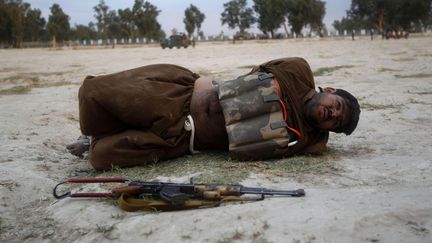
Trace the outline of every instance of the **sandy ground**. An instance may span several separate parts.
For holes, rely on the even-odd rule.
[[[432,242],[432,49],[432,37],[414,37],[407,40],[292,40],[214,44],[199,44],[195,49],[163,50],[157,47],[127,48],[88,50],[0,50],[0,90],[26,85],[33,88],[24,94],[0,95],[0,213],[0,242],[101,242],[110,241],[175,242]],[[53,186],[62,179],[73,176],[97,176],[86,161],[66,153],[65,145],[76,139],[79,134],[77,102],[77,91],[84,77],[90,74],[105,74],[154,63],[169,63],[178,64],[200,73],[223,79],[229,79],[247,72],[251,65],[262,63],[268,60],[288,56],[301,56],[308,60],[313,70],[330,71],[314,78],[319,86],[328,85],[348,89],[358,96],[362,107],[361,121],[356,132],[351,136],[331,134],[329,146],[331,153],[336,154],[331,162],[339,171],[310,174],[306,172],[295,176],[269,178],[259,174],[252,173],[242,184],[249,186],[261,186],[280,189],[305,188],[307,196],[303,198],[271,198],[258,202],[243,204],[230,204],[215,208],[163,213],[126,213],[107,200],[55,200],[51,194]],[[191,175],[185,174],[169,180],[186,182]]]

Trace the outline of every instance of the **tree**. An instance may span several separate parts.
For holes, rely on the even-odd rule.
[[[414,26],[420,26],[425,27],[426,23],[431,16],[430,11],[432,8],[432,0],[411,0],[409,1],[405,0],[403,1],[399,1],[398,7],[398,11],[395,13],[393,25],[402,29],[407,30]]]
[[[41,15],[41,11],[37,9],[31,9],[31,5],[27,3],[24,3],[20,0],[0,0],[0,42],[7,47],[11,45],[14,47],[20,48],[23,41],[34,41],[43,39],[45,36],[45,19]]]
[[[10,28],[7,27],[10,25],[10,20],[8,12],[8,7],[5,1],[6,0],[0,0],[0,43],[3,45],[9,46],[9,44],[11,40]]]
[[[255,12],[259,15],[257,20],[258,24],[258,28],[266,34],[269,32],[271,33],[271,37],[274,38],[274,33],[285,21],[285,17],[287,13],[286,2],[285,0],[254,0],[254,8]]]
[[[288,11],[287,18],[289,23],[291,27],[291,31],[297,35],[295,36],[300,36],[303,28],[306,24],[306,17],[304,11],[304,3],[300,0],[291,0],[287,5]]]
[[[292,27],[292,31],[298,36],[300,36],[302,30],[305,26],[309,25],[312,31],[316,31],[320,33],[324,25],[322,21],[325,14],[325,3],[320,0],[291,0],[287,6],[288,12],[288,21]]]
[[[240,35],[244,35],[246,29],[250,28],[250,26],[256,22],[256,18],[254,17],[252,8],[246,8],[247,3],[246,0],[232,0],[223,4],[224,10],[221,15],[221,19],[222,25],[227,24],[230,29],[234,29],[238,27],[240,31]],[[233,40],[235,43],[235,38]]]
[[[430,17],[430,15],[432,0],[352,0],[350,9],[347,13],[347,19],[353,19],[351,20],[361,19],[371,28],[377,29],[380,32],[384,31],[384,28],[389,29],[397,29],[401,28],[407,30],[416,25],[423,25]]]
[[[38,9],[29,9],[26,14],[25,18],[24,33],[24,40],[27,41],[39,41],[45,38],[45,30],[46,20],[40,15],[42,15],[40,10]]]
[[[134,16],[131,9],[127,8],[122,10],[120,8],[118,11],[119,20],[121,32],[121,37],[124,38],[128,39],[136,36],[136,27],[134,23]]]
[[[106,44],[109,37],[109,32],[108,34],[110,21],[109,16],[109,6],[107,5],[106,4],[104,0],[100,0],[99,4],[95,6],[94,7],[95,14],[94,16],[96,20],[96,25],[98,29],[98,31],[100,35],[105,41]]]
[[[362,29],[369,29],[367,28],[371,26],[370,25],[362,19],[358,18],[352,19],[354,18],[344,17],[340,20],[335,20],[332,25],[333,25],[334,28],[341,33],[345,30],[350,31],[356,30],[358,31]]]
[[[81,25],[76,25],[71,31],[71,35],[74,40],[78,40],[81,41],[85,40],[89,40],[97,38],[97,34],[98,34],[96,29],[94,23],[91,22],[87,25],[89,26]]]
[[[23,36],[25,21],[25,14],[31,6],[27,3],[24,3],[20,0],[2,0],[0,3],[0,40],[7,46],[11,45],[14,47],[20,48],[23,40]]]
[[[120,16],[118,15],[116,11],[108,9],[110,7],[106,5],[104,0],[100,0],[99,4],[94,7],[95,14],[94,16],[97,22],[98,31],[100,35],[104,40],[105,44],[108,44],[108,39],[118,39],[123,37],[124,33],[122,29],[122,25]],[[114,41],[112,44],[113,48],[115,47]]]
[[[325,6],[325,2],[324,2],[320,0],[311,0],[309,5],[308,6],[308,12],[307,18],[306,18],[309,25],[310,25],[311,31],[315,31],[322,35],[322,30],[324,26],[323,21],[326,11]]]
[[[390,6],[388,0],[378,0],[374,1],[368,0],[352,0],[350,9],[348,13],[349,18],[353,19],[357,18],[364,19],[369,24],[367,25],[373,26],[381,33],[383,30],[384,21],[384,17],[387,13],[386,12],[390,10]]]
[[[195,6],[191,4],[190,7],[185,10],[185,16],[183,20],[185,24],[185,28],[188,34],[189,38],[193,35],[193,34],[196,28],[199,35],[200,31],[201,25],[205,18],[205,15]]]
[[[108,30],[108,36],[109,38],[118,39],[122,37],[122,32],[120,20],[119,16],[118,16],[116,11],[112,10],[110,11],[109,11],[107,16]]]
[[[49,33],[52,39],[53,47],[55,49],[56,45],[57,40],[60,41],[68,40],[69,36],[70,30],[69,16],[64,13],[61,7],[57,4],[53,4],[50,9],[51,11],[51,15],[50,15],[48,20],[47,27]]]
[[[149,43],[151,39],[159,39],[162,33],[161,29],[161,25],[158,23],[157,18],[160,12],[157,7],[153,5],[147,1],[139,0],[135,0],[135,2],[132,11],[135,17],[134,22],[137,27],[139,31],[146,39],[146,43]]]

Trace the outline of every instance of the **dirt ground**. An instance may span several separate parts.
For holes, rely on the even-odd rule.
[[[0,242],[94,242],[117,241],[168,242],[432,242],[432,37],[413,37],[409,39],[393,40],[290,40],[232,43],[199,43],[196,48],[164,50],[156,46],[133,48],[62,50],[33,49],[11,50],[0,50],[0,238]],[[350,136],[331,134],[328,153],[317,157],[306,156],[265,162],[241,163],[229,160],[227,154],[214,152],[206,155],[192,156],[139,168],[98,173],[92,170],[87,161],[68,154],[65,145],[76,139],[79,133],[77,92],[80,84],[86,75],[105,74],[154,63],[169,63],[181,65],[201,74],[225,80],[247,73],[252,66],[269,60],[289,56],[300,56],[308,60],[314,72],[317,86],[331,86],[347,89],[357,96],[362,108],[361,119],[357,130]],[[228,204],[214,208],[164,213],[124,212],[109,200],[55,200],[52,195],[53,185],[66,178],[77,176],[86,177],[120,175],[130,178],[158,179],[166,181],[187,182],[191,176],[203,182],[225,182],[279,189],[305,188],[307,195],[302,198],[269,198],[263,201],[240,204]]]

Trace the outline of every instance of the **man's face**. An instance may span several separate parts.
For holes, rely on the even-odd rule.
[[[306,105],[306,109],[305,111],[307,119],[312,123],[311,125],[322,130],[333,131],[341,127],[345,126],[349,119],[350,109],[347,105],[345,99],[338,95],[333,94],[333,92],[325,92],[327,91],[315,94],[312,98]]]

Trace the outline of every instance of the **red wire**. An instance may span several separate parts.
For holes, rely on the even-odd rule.
[[[280,99],[279,101],[282,108],[283,113],[283,117],[286,122],[287,120],[287,115],[286,108],[284,102]],[[274,78],[273,80],[272,80],[275,86],[275,89],[278,95],[280,96],[280,87],[278,83]],[[301,133],[297,130],[288,126],[286,127],[293,132],[300,138],[302,137]]]

